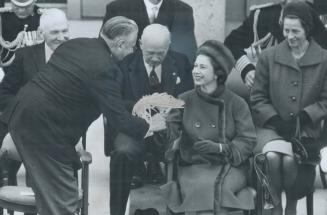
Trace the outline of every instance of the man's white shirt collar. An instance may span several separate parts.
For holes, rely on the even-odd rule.
[[[143,0],[146,7],[147,12],[148,16],[151,14],[154,7],[157,7],[157,10],[155,15],[156,15],[155,17],[157,18],[158,17],[158,13],[163,1],[164,0],[162,0],[157,4],[156,5],[152,3],[148,0]]]
[[[46,64],[48,62],[50,58],[54,51],[45,43],[44,42],[45,46],[45,58]]]
[[[160,83],[161,81],[162,66],[161,64],[155,67],[155,71],[158,77]],[[152,66],[151,66],[144,61],[144,59],[143,59],[145,67],[145,68],[147,72],[148,78],[150,75],[151,70],[152,72]]]

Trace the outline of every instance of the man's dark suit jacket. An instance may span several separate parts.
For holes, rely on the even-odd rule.
[[[197,47],[194,31],[194,25],[193,10],[190,6],[183,2],[179,0],[163,0],[162,4],[155,22],[163,25],[167,26],[171,34],[171,42],[172,40],[171,49],[174,51],[185,54],[192,64],[194,60]],[[128,18],[132,19],[138,24],[139,30],[138,34],[138,38],[140,38],[144,28],[150,24],[145,5],[143,0],[115,0],[107,5],[106,9],[106,13],[104,18],[103,23],[109,19],[116,16],[124,16]]]
[[[9,123],[9,130],[16,145],[27,147],[35,151],[36,156],[44,156],[55,160],[60,163],[74,166],[79,163],[79,159],[75,150],[75,146],[82,135],[93,121],[97,119],[101,113],[108,117],[116,127],[116,129],[136,139],[143,139],[149,127],[147,123],[142,119],[133,116],[126,110],[120,94],[120,84],[117,79],[121,72],[112,57],[110,50],[105,42],[102,38],[79,38],[70,40],[64,43],[57,48],[44,68],[30,81],[20,90],[14,100],[1,116],[2,121]]]
[[[139,50],[127,56],[119,64],[123,74],[122,89],[121,89],[126,108],[131,112],[136,102],[145,95],[150,95],[150,88],[148,75],[144,64],[142,52]],[[162,91],[167,93],[175,97],[184,92],[193,88],[192,68],[186,56],[177,52],[169,51],[162,64],[162,68],[161,81]],[[108,157],[112,149],[114,140],[116,136],[117,132],[113,125],[109,120],[109,125],[105,129],[105,153]]]
[[[0,110],[1,112],[5,109],[9,102],[13,100],[14,96],[18,93],[19,89],[22,87],[30,80],[34,77],[34,75],[41,71],[45,66],[46,62],[45,61],[45,45],[46,44],[43,43],[36,45],[22,48],[17,50],[15,59],[13,63],[7,69],[8,72],[5,75],[0,85]]]

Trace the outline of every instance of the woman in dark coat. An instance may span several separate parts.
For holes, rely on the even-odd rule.
[[[179,189],[174,190],[171,182],[162,187],[165,193],[171,211],[184,213],[193,212],[202,213],[207,212],[211,213],[228,214],[230,209],[239,209],[246,210],[255,208],[251,191],[247,186],[247,173],[249,169],[248,158],[251,154],[256,142],[255,130],[247,103],[241,98],[229,90],[225,88],[225,81],[234,63],[234,59],[231,53],[222,43],[212,40],[208,40],[197,50],[197,56],[192,74],[196,88],[181,95],[180,99],[185,101],[185,109],[172,110],[167,120],[169,142],[173,143],[179,136],[179,154],[178,177]],[[167,194],[172,192],[183,198],[176,202],[176,196]],[[171,148],[166,152],[169,156]]]
[[[321,136],[320,131],[321,120],[327,116],[327,51],[323,50],[311,37],[311,30],[314,28],[309,6],[301,1],[287,4],[283,16],[283,33],[286,39],[276,47],[263,52],[259,59],[256,69],[255,83],[251,95],[251,100],[254,122],[257,128],[258,142],[257,150],[262,152],[266,155],[268,166],[268,176],[271,185],[280,199],[281,191],[285,190],[287,202],[285,211],[286,215],[296,215],[297,200],[312,191],[315,176],[314,165],[319,159],[319,152],[320,146],[318,140]],[[293,152],[295,148],[294,136],[301,139],[309,154],[309,159],[299,159]],[[280,215],[284,213],[281,202],[272,209],[273,215]],[[298,165],[299,161],[303,164]]]

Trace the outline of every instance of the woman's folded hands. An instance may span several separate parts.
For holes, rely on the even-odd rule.
[[[193,146],[193,149],[198,152],[202,154],[217,153],[222,153],[222,145],[223,144],[219,143],[209,140],[200,140],[196,142],[195,142]]]

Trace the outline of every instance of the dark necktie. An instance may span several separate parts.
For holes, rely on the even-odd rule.
[[[160,85],[159,79],[155,71],[155,68],[153,67],[150,73],[149,78],[150,87],[156,87],[156,86]]]

